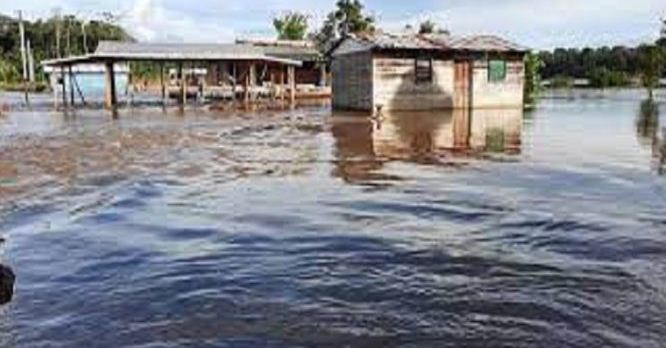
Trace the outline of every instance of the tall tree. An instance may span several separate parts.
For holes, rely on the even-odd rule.
[[[278,39],[283,40],[302,40],[304,39],[308,29],[308,18],[303,14],[296,12],[290,12],[278,17],[274,18],[273,24],[278,34]]]
[[[422,22],[419,27],[419,34],[432,34],[436,32],[437,30],[437,24],[430,20],[425,20],[427,21]]]
[[[364,13],[364,5],[358,0],[338,0],[336,4],[336,9],[329,14],[322,27],[319,32],[315,35],[315,39],[321,50],[327,50],[338,37],[344,37],[350,34],[365,33],[372,33],[375,29],[374,25],[375,21],[373,17]]]
[[[663,67],[664,61],[661,50],[659,47],[652,45],[640,47],[642,52],[640,61],[641,75],[641,80],[643,85],[648,91],[649,100],[652,100],[654,96],[654,91],[658,86]]]

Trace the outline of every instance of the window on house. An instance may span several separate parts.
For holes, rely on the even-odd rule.
[[[417,58],[415,62],[415,80],[416,84],[428,84],[433,82],[432,60],[428,58]]]
[[[490,60],[488,63],[488,80],[491,82],[503,82],[506,78],[507,74],[507,70],[506,61],[502,60]]]

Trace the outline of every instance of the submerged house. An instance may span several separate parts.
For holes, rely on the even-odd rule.
[[[524,59],[528,49],[495,36],[478,36],[458,38],[445,34],[417,35],[393,35],[380,33],[366,36],[351,36],[342,40],[331,52],[333,107],[339,109],[372,111],[376,109],[389,110],[425,110],[459,108],[488,108],[523,107]]]

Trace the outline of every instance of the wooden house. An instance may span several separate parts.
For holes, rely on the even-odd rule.
[[[337,109],[358,110],[426,110],[460,108],[488,108],[523,107],[524,59],[527,49],[495,36],[478,36],[458,38],[445,34],[421,35],[393,35],[380,33],[375,35],[353,36],[341,40],[331,51],[331,60],[333,107]]]

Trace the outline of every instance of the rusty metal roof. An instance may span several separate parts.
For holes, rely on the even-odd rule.
[[[302,66],[302,61],[277,55],[268,54],[267,50],[250,45],[236,44],[198,44],[164,43],[141,43],[114,41],[101,41],[94,53],[82,56],[48,60],[41,63],[45,65],[55,66],[106,61],[138,61],[142,60],[153,61],[262,61],[279,63],[289,65]]]
[[[494,35],[479,35],[464,37],[453,36],[447,33],[433,34],[414,34],[394,35],[383,33],[378,34],[364,35],[358,35],[352,36],[348,39],[356,41],[360,46],[366,50],[373,49],[396,49],[419,50],[464,51],[487,52],[528,52],[529,49]]]
[[[379,34],[361,35],[356,35],[354,38],[372,46],[372,48],[385,49],[402,49],[425,50],[436,50],[441,48],[421,36],[408,34],[406,35],[399,35],[384,33],[377,33]]]
[[[451,38],[448,47],[454,50],[474,51],[481,52],[527,52],[530,50],[527,48],[495,35],[477,35],[475,36],[456,38]]]

